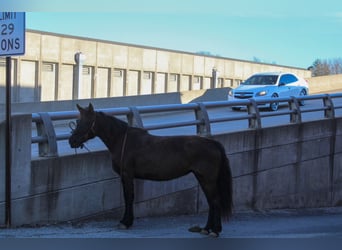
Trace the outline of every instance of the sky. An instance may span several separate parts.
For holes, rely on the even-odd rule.
[[[119,42],[195,53],[204,51],[216,56],[253,61],[305,68],[311,66],[316,59],[333,59],[342,57],[342,0],[313,1],[289,0],[284,1],[266,0],[215,0],[210,1],[194,0],[118,0],[74,1],[60,0],[53,2],[41,0],[0,0],[4,10],[26,11],[26,28],[37,30]]]

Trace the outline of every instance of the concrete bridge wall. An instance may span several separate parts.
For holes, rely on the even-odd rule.
[[[335,118],[282,126],[217,135],[212,138],[223,143],[230,161],[234,178],[234,194],[235,210],[312,207],[342,206],[342,118]],[[112,172],[109,153],[104,151],[53,158],[31,159],[31,132],[27,128],[31,128],[31,115],[16,115],[13,119],[12,214],[12,225],[51,223],[72,220],[103,213],[109,213],[118,218],[122,215],[123,203],[122,189],[119,176]],[[157,182],[136,180],[135,185],[135,216],[146,216],[172,214],[195,213],[207,210],[206,201],[195,179],[191,174],[176,180],[165,182]],[[0,185],[0,225],[4,222],[5,201],[4,186]],[[0,177],[4,177],[4,166],[0,166]],[[0,129],[5,130],[2,123]],[[3,158],[4,149],[0,153]]]
[[[309,85],[310,90],[310,94],[318,93],[322,93],[333,92],[333,91],[338,92],[342,90],[342,74],[338,74],[336,75],[331,75],[325,76],[313,77],[307,78]]]

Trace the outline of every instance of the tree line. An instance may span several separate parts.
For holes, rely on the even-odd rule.
[[[340,58],[326,59],[316,59],[311,66],[307,68],[312,72],[312,76],[321,76],[338,74],[342,74],[342,57],[338,57]],[[254,56],[252,60],[252,61],[260,63],[277,64],[275,61],[269,62],[267,62],[259,58]],[[209,51],[198,51],[197,54],[208,56],[221,56],[219,55],[215,55]]]
[[[326,59],[316,59],[311,66],[307,68],[312,72],[312,76],[321,76],[338,74],[342,74],[342,57],[338,57],[340,58]],[[261,62],[265,63],[276,64],[276,62],[271,62],[273,63],[263,61],[257,57],[253,57],[253,61],[261,63]]]
[[[322,76],[327,75],[342,74],[342,58],[340,57],[341,58],[327,59],[323,59],[325,60],[320,59],[316,59],[311,67],[307,68],[312,71],[312,76]]]

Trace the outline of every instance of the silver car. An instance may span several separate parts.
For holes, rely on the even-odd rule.
[[[252,98],[258,100],[268,98],[286,97],[293,96],[303,96],[309,94],[309,89],[307,81],[303,79],[292,73],[276,72],[268,72],[264,73],[259,73],[253,75],[243,82],[237,88],[230,90],[228,96],[228,100],[235,100],[248,99]],[[268,108],[272,111],[276,111],[279,106],[279,102],[275,102],[263,104],[260,104],[260,107],[264,107]],[[238,110],[245,106],[234,106],[233,109]],[[304,101],[300,101],[300,105],[304,105]]]

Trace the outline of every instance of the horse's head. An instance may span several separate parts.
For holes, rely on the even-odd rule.
[[[88,107],[84,108],[80,107],[77,103],[77,107],[80,113],[80,118],[76,121],[76,125],[72,127],[72,134],[70,138],[69,139],[69,143],[72,148],[75,148],[82,147],[84,142],[95,137],[95,132],[94,128],[96,120],[96,114],[93,107],[91,103],[90,103]]]

